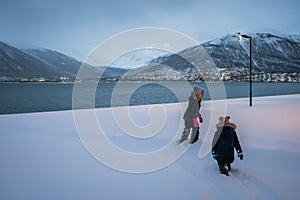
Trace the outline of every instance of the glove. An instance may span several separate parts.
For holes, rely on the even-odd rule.
[[[203,118],[201,114],[200,113],[199,119],[200,123],[203,123]]]
[[[239,156],[240,160],[243,160],[243,156],[244,158],[243,153],[244,152],[240,151],[238,153],[238,158]]]
[[[213,159],[217,160],[217,154],[214,152],[212,152]]]
[[[193,121],[194,123],[194,127],[199,127],[199,122],[198,124],[197,118],[194,118]]]

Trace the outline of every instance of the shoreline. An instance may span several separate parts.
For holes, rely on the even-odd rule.
[[[168,106],[179,104],[184,104],[188,102],[171,102],[169,103],[163,103],[149,104],[137,105],[121,106],[107,107],[93,108],[73,109],[69,110],[69,109],[64,110],[36,111],[29,112],[11,113],[7,113],[1,114],[0,112],[0,116],[20,115],[32,114],[36,114],[51,113],[49,114],[64,112],[72,112],[76,110],[87,110],[94,109],[95,111],[102,110],[106,110],[122,108],[130,107],[131,108],[138,108],[152,106],[158,105],[162,106],[164,105]],[[259,99],[277,97],[287,97],[300,96],[300,94],[284,94],[280,95],[260,96],[253,97],[254,103],[253,107],[255,107],[255,99]],[[249,97],[238,97],[236,98],[219,99],[209,100],[204,100],[203,103],[208,103],[212,101],[223,101],[227,102],[229,100],[243,100],[248,101]]]
[[[200,81],[194,80],[196,81],[182,80],[132,80],[134,81],[126,80],[121,80],[117,81],[84,81],[80,82],[72,81],[0,81],[0,84],[32,84],[30,83],[37,84],[76,84],[83,83],[81,84],[109,83],[139,83],[143,82],[148,83],[173,82],[180,82],[199,83],[217,83],[221,82],[226,83],[249,83],[249,81],[239,81],[231,80],[227,81],[223,80],[213,81]],[[254,81],[254,80],[251,82],[256,83],[300,83],[300,81]]]
[[[207,91],[204,100],[205,101],[212,99],[224,99],[249,98],[249,83],[243,82],[236,83],[234,82],[191,82],[187,83],[173,82],[125,82],[120,84],[114,83],[99,83],[96,90],[94,104],[87,105],[82,101],[82,105],[78,108],[106,108],[115,107],[158,104],[186,102],[190,93],[188,86],[197,85]],[[2,92],[0,99],[0,115],[7,114],[15,114],[39,112],[47,112],[73,110],[73,83],[17,83],[15,84],[0,84],[0,88]],[[253,97],[285,95],[294,94],[300,94],[300,83],[253,83]],[[93,95],[88,95],[84,92],[88,90],[91,83],[82,83],[83,89],[83,95],[90,98],[94,98]],[[221,88],[221,93],[216,92]],[[223,86],[225,92],[223,95]]]

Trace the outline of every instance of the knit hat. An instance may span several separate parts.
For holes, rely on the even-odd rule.
[[[224,122],[224,118],[225,117],[221,116],[219,118],[219,123],[220,123]]]
[[[204,95],[204,90],[202,88],[195,85],[194,85],[193,89],[195,93],[195,94],[199,96]]]
[[[220,116],[219,119],[219,121],[217,125],[215,126],[218,128],[225,126],[228,126],[234,129],[236,129],[236,127],[237,127],[235,123],[233,123],[229,122],[230,118],[230,116],[226,116],[225,118],[222,116]]]
[[[225,118],[225,122],[229,123],[230,116],[226,116]]]

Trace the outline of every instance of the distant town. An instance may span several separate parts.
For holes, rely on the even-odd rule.
[[[61,76],[63,77],[46,78],[42,77],[34,78],[20,78],[0,77],[0,83],[11,82],[77,82],[92,82],[99,81],[106,82],[129,81],[220,81],[243,82],[248,82],[250,79],[250,74],[248,68],[220,68],[208,69],[200,72],[194,68],[187,68],[182,71],[173,70],[172,68],[164,68],[161,70],[157,70],[152,72],[142,73],[138,73],[124,76],[120,77],[107,77],[88,79],[83,79],[71,77]],[[300,82],[300,72],[262,72],[253,70],[252,75],[252,82]]]
[[[46,78],[42,77],[28,78],[10,77],[0,77],[0,83],[13,82],[41,82],[39,83],[46,82],[74,82],[74,78],[64,77],[60,77]]]
[[[208,69],[200,72],[194,68],[188,68],[183,71],[178,71],[170,69],[172,68],[168,68],[158,71],[150,72],[127,76],[122,77],[121,80],[128,81],[180,81],[184,80],[191,81],[225,81],[242,82],[246,82],[250,80],[250,76],[249,69],[245,68],[227,68],[219,69],[221,68]],[[300,82],[300,74],[297,72],[293,72],[289,73],[285,72],[266,72],[252,71],[252,81],[257,82]]]

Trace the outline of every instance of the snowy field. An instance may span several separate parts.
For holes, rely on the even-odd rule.
[[[283,95],[285,96],[259,97],[253,99],[253,107],[248,107],[248,98],[226,100],[226,114],[231,115],[231,121],[237,124],[237,131],[244,153],[244,160],[240,161],[237,157],[232,165],[233,169],[229,177],[220,174],[216,163],[208,153],[204,158],[199,158],[200,147],[209,142],[204,139],[210,123],[216,124],[218,119],[210,119],[211,101],[203,102],[201,111],[205,119],[200,131],[200,141],[193,145],[189,146],[185,144],[172,146],[174,152],[186,145],[187,149],[180,158],[170,165],[154,172],[134,174],[117,171],[101,163],[91,155],[81,141],[76,129],[73,117],[73,111],[51,112],[10,115],[0,115],[0,199],[147,199],[236,199],[299,199],[300,192],[297,188],[300,184],[300,134],[299,129],[300,95]],[[167,113],[166,127],[161,130],[162,133],[150,139],[134,139],[123,133],[116,125],[111,115],[112,110],[119,112],[122,108],[113,108],[97,109],[96,114],[98,121],[110,140],[123,149],[134,152],[145,152],[154,151],[164,146],[168,139],[175,136],[169,127],[175,127],[179,132],[183,129],[180,113],[181,105],[185,108],[186,104],[172,104],[160,105]],[[141,125],[149,124],[149,106],[137,106],[128,108],[132,111],[132,116]],[[151,109],[152,117],[158,117],[162,114],[160,109]],[[167,153],[160,156],[168,156]]]

